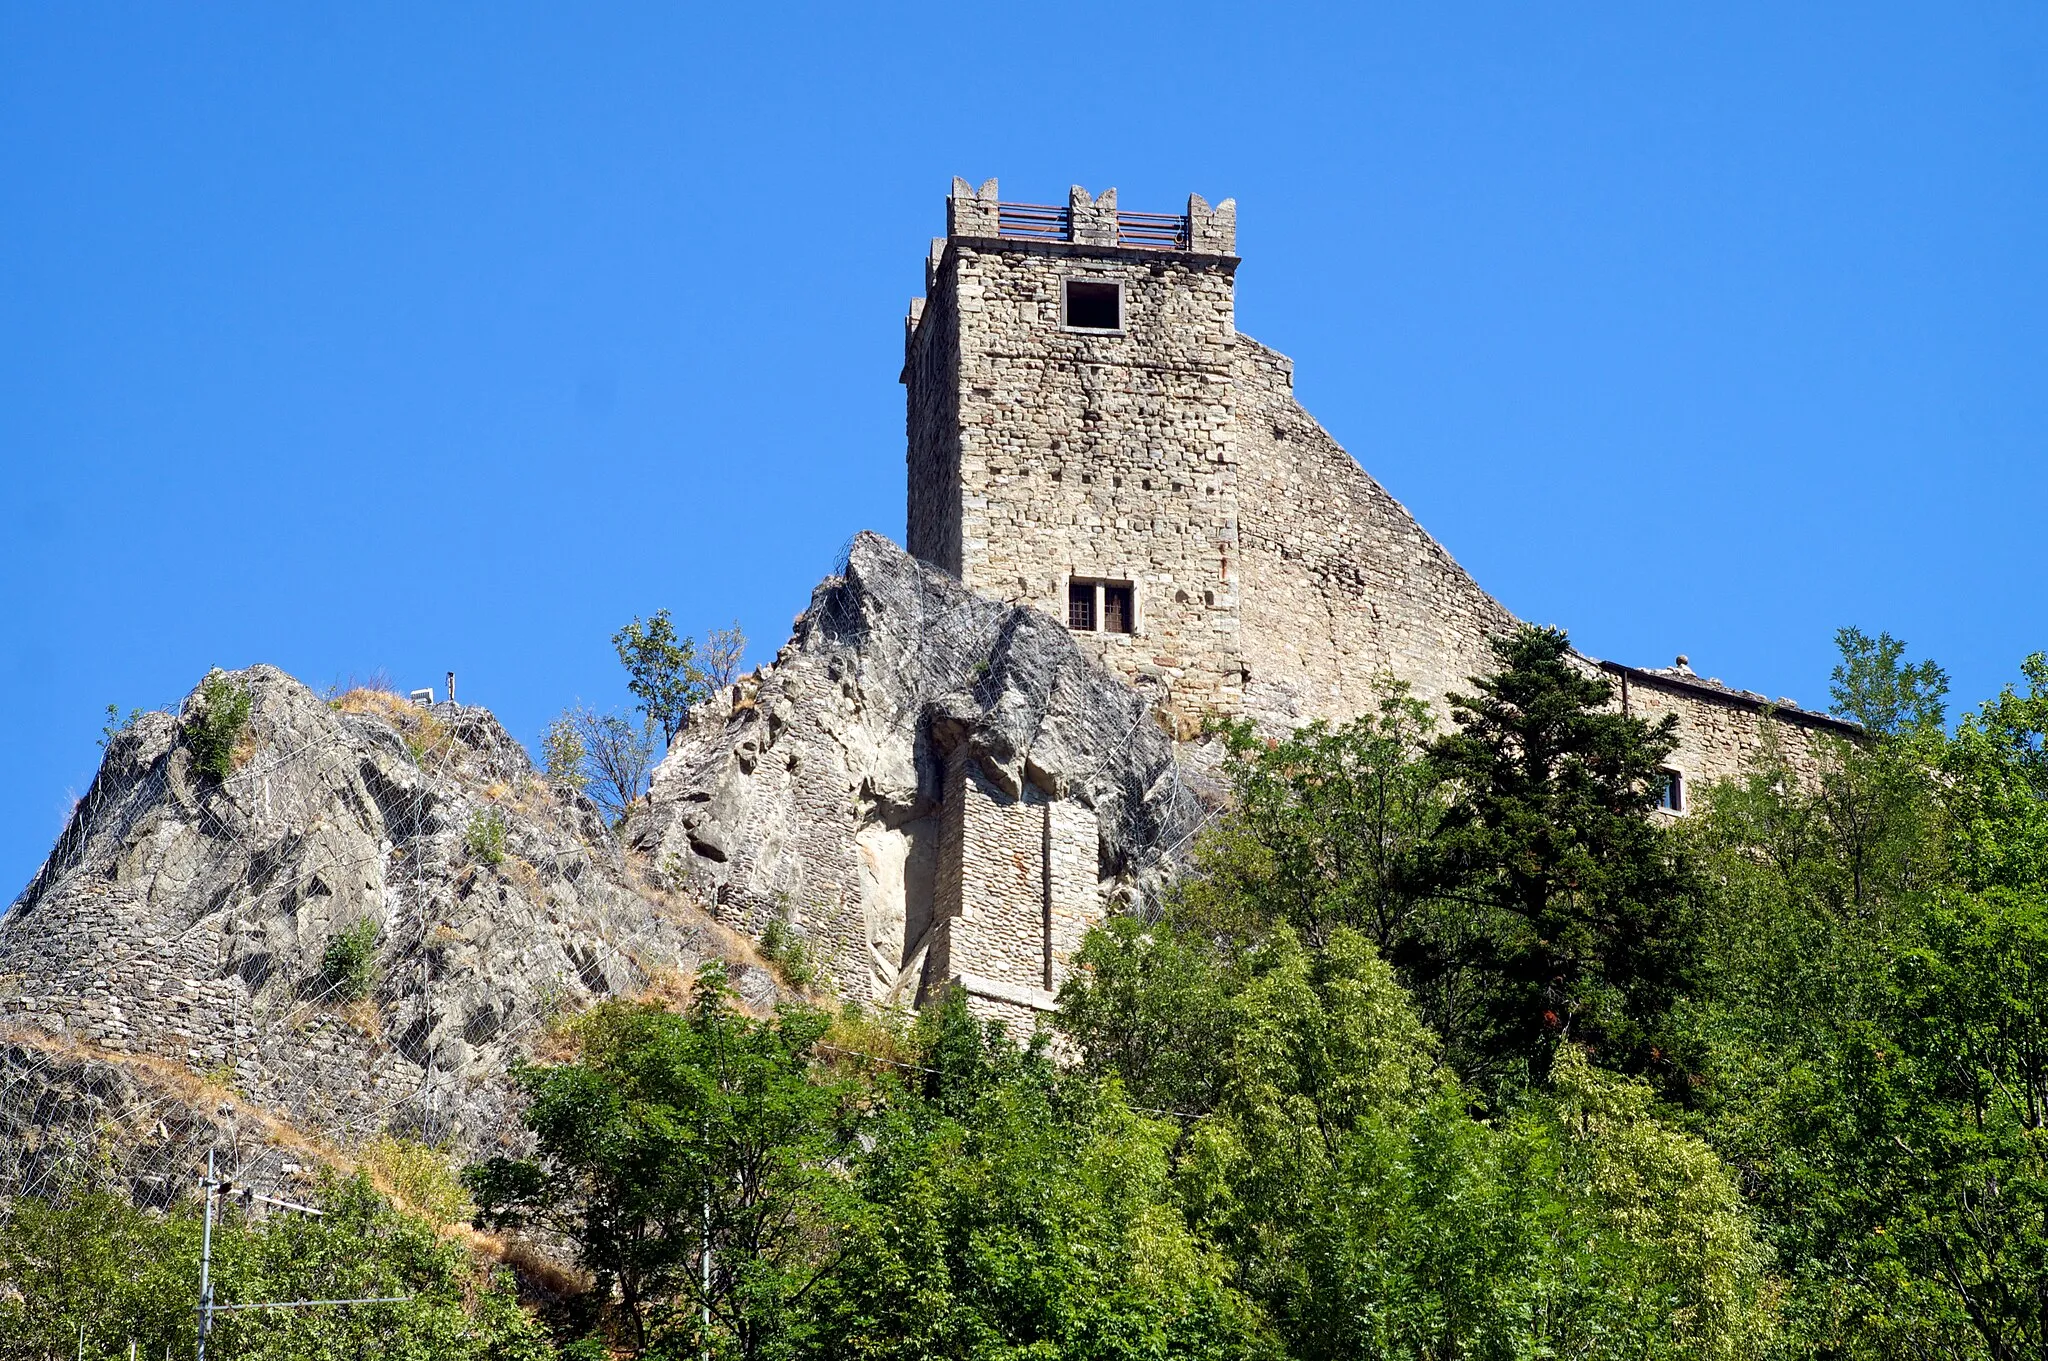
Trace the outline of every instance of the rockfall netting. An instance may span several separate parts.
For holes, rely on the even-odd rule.
[[[563,1015],[601,998],[685,978],[702,959],[745,953],[743,945],[628,861],[588,799],[545,782],[487,711],[444,703],[428,707],[371,687],[323,699],[271,667],[213,675],[174,712],[142,712],[109,736],[102,768],[46,863],[0,921],[0,1216],[19,1194],[59,1199],[83,1187],[114,1187],[146,1206],[193,1196],[211,1153],[236,1185],[290,1197],[324,1166],[349,1165],[380,1135],[420,1141],[455,1159],[516,1142],[519,1122],[506,1072]],[[740,965],[737,982],[759,1004],[773,999],[766,972]]]

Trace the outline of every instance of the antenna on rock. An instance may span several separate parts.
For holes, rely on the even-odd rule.
[[[453,706],[456,702],[456,686],[455,673],[451,670],[446,673],[446,692],[448,702]]]

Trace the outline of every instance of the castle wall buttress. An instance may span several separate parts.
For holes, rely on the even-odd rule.
[[[1318,424],[1293,396],[1291,360],[1247,338],[1240,338],[1236,367],[1240,542],[1244,567],[1242,643],[1245,672],[1244,711],[1259,721],[1287,728],[1317,718],[1340,721],[1375,708],[1384,675],[1406,682],[1446,720],[1443,695],[1469,689],[1467,677],[1494,669],[1488,639],[1515,626],[1515,620]]]
[[[1105,915],[1096,873],[1098,833],[1094,811],[1075,801],[1049,798],[1027,783],[1014,798],[990,782],[963,745],[946,758],[936,881],[934,938],[926,961],[924,1001],[945,985],[961,986],[976,1014],[1012,1020],[1028,1031],[1038,1014],[1048,1010],[1086,930]]]

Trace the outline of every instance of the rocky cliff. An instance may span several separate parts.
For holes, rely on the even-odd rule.
[[[1039,613],[979,597],[875,535],[860,536],[773,662],[705,708],[671,749],[620,842],[583,795],[548,783],[486,710],[443,704],[426,708],[374,689],[323,699],[272,667],[216,676],[173,714],[145,714],[110,740],[101,771],[42,870],[0,923],[0,1195],[93,1168],[152,1201],[189,1186],[212,1147],[244,1184],[281,1186],[371,1135],[395,1130],[473,1153],[519,1137],[509,1068],[549,1033],[550,1022],[600,998],[679,984],[706,958],[728,959],[744,1001],[770,1007],[783,989],[750,940],[774,919],[808,942],[830,986],[849,999],[914,1004],[940,985],[1011,973],[1027,979],[988,1005],[1027,1022],[1042,1008],[1087,920],[1147,903],[1206,813],[1149,698],[1082,655],[1063,626]],[[231,751],[204,753],[209,691],[248,696]]]
[[[655,773],[647,815],[633,820],[627,839],[734,928],[755,932],[778,917],[811,941],[845,997],[910,1004],[971,968],[986,973],[1004,961],[956,957],[935,972],[933,949],[953,919],[978,912],[1017,880],[1030,890],[1044,866],[978,864],[972,806],[1026,813],[1044,808],[1044,859],[1075,862],[1058,895],[1045,874],[1046,914],[1136,909],[1154,893],[1206,815],[1205,786],[1157,720],[1154,698],[1123,682],[1083,653],[1063,625],[1036,610],[988,599],[872,533],[853,540],[841,570],[821,585],[774,663],[740,684],[680,737]],[[1030,956],[1034,923],[1025,920],[997,953]],[[1056,984],[1056,960],[1029,959],[1041,992]],[[1039,848],[1025,843],[1017,858],[1035,862]],[[1041,825],[1026,818],[1028,843]]]
[[[428,709],[372,689],[326,701],[272,667],[227,676],[251,701],[224,779],[202,771],[193,741],[197,691],[180,717],[147,713],[110,741],[100,773],[42,870],[0,923],[0,1189],[39,1185],[89,1166],[112,1172],[145,1201],[187,1185],[214,1146],[246,1182],[276,1184],[368,1135],[391,1129],[473,1150],[515,1136],[507,1071],[560,1015],[718,956],[734,959],[743,996],[770,1005],[777,987],[743,943],[633,865],[587,799],[539,780],[525,752],[485,710],[444,704]]]

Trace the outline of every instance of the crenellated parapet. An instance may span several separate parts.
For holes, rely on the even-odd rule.
[[[1094,195],[1082,186],[1072,186],[1065,206],[1002,202],[995,179],[985,180],[977,187],[956,176],[948,200],[948,236],[934,244],[934,262],[948,239],[1003,239],[1049,242],[1120,249],[1156,250],[1232,257],[1235,253],[1236,203],[1230,198],[1213,207],[1199,195],[1190,195],[1186,211],[1178,215],[1121,210],[1115,187]]]
[[[1197,253],[1224,255],[1236,255],[1236,203],[1234,199],[1224,199],[1213,208],[1199,194],[1190,194],[1186,216],[1190,250]]]

